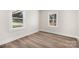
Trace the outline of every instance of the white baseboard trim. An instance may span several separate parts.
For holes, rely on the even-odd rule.
[[[14,37],[10,38],[5,39],[7,40],[3,39],[3,41],[0,41],[0,45],[1,45],[11,42],[15,40],[23,37],[26,36],[33,34],[39,31],[32,31],[34,32],[31,32],[27,34],[18,36],[19,37],[13,38]],[[79,41],[79,37],[77,36],[69,35],[56,33],[54,34],[62,35],[70,37],[77,38],[78,42]],[[45,31],[41,30],[40,31],[47,32],[49,31]],[[50,31],[49,33],[51,33]]]
[[[2,45],[13,41],[26,36],[33,34],[39,31],[33,31],[35,32],[31,32],[27,34],[18,36],[19,37],[13,37],[15,38],[11,37],[6,39],[3,39],[3,41],[0,41],[0,45]]]
[[[74,35],[70,35],[58,33],[54,33],[55,34],[61,35],[69,37],[76,38],[78,41],[79,39],[79,37]],[[53,32],[43,30],[39,30],[45,32],[53,33]]]

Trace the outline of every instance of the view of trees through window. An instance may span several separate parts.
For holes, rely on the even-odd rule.
[[[50,14],[49,17],[49,26],[56,26],[56,24],[57,18],[56,20],[57,15],[55,14]]]
[[[13,11],[12,14],[12,21],[13,19],[12,24],[13,29],[14,28],[23,27],[23,15],[22,11],[18,10],[17,11]]]

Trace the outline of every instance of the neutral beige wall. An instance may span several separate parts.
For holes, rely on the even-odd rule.
[[[77,35],[79,38],[79,11],[77,11],[78,15],[77,26]]]
[[[39,30],[38,27],[38,19],[39,15],[38,17],[39,12],[35,10],[30,10],[24,11],[24,26],[26,26],[22,29],[16,30],[11,30],[9,25],[10,25],[9,21],[11,20],[11,11],[7,10],[0,10],[0,45],[14,40],[22,37],[36,32]]]
[[[58,10],[60,11],[54,10],[42,10],[44,11],[40,11],[40,24],[39,22],[40,26],[40,31],[44,31],[58,34],[67,36],[76,37],[76,31],[77,17],[77,12],[76,11],[68,10]],[[49,27],[48,24],[48,14],[51,13],[55,13],[53,12],[58,12],[58,23],[57,27]]]

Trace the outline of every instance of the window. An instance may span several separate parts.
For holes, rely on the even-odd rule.
[[[49,14],[49,16],[47,17],[49,17],[48,21],[48,25],[51,26],[56,26],[57,24],[57,14],[56,13],[54,14]]]
[[[23,11],[17,10],[16,11],[12,11],[12,28],[19,28],[23,27]]]

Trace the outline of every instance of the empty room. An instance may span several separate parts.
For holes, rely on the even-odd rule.
[[[0,48],[78,48],[79,46],[79,10],[0,10]]]

